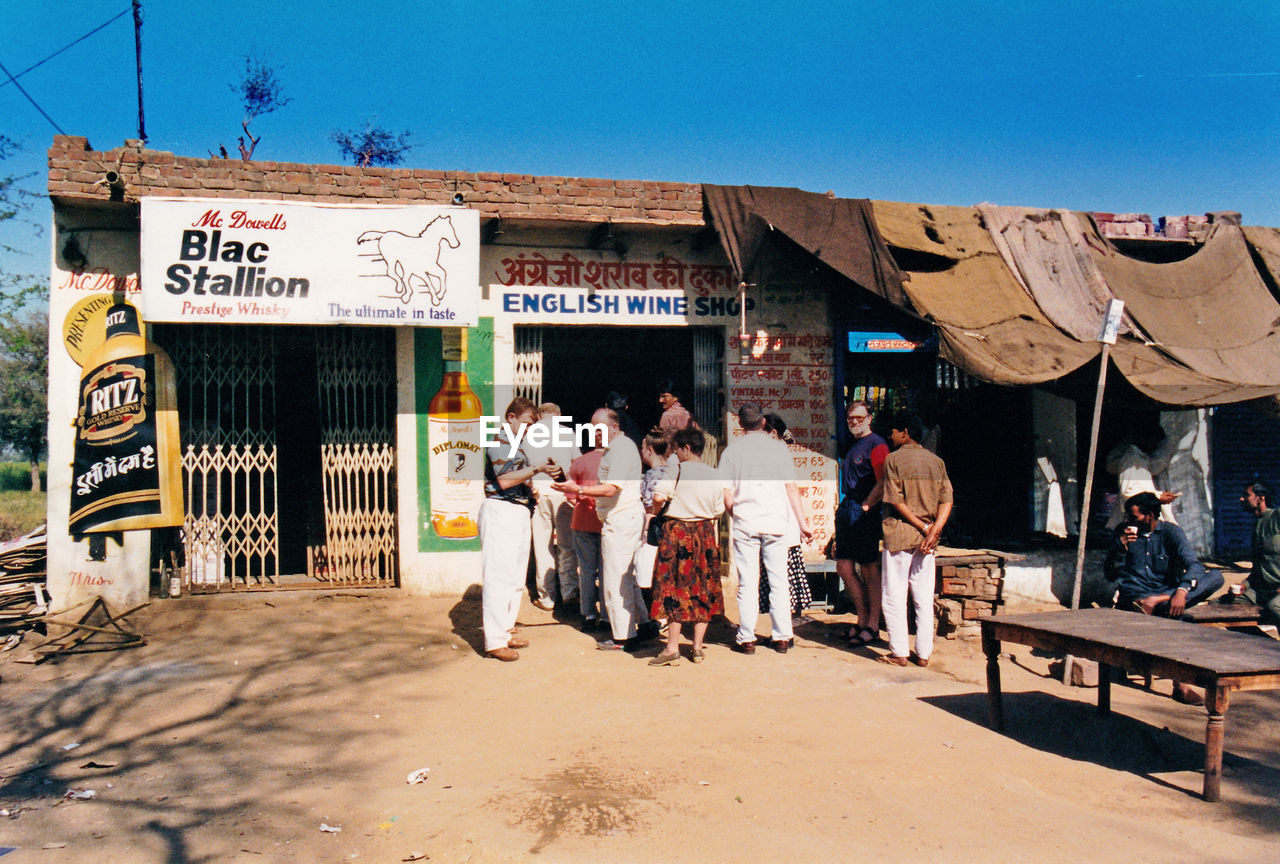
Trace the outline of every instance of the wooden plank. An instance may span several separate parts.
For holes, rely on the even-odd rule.
[[[1249,622],[1261,620],[1262,608],[1254,604],[1235,604],[1206,603],[1185,610],[1181,620],[1185,622],[1204,624],[1226,622]]]
[[[1228,676],[1219,679],[1219,683],[1225,683],[1230,689],[1241,692],[1271,690],[1280,689],[1280,674],[1257,674],[1240,677]]]
[[[993,555],[966,555],[950,557],[946,557],[939,555],[935,555],[935,561],[937,566],[943,566],[992,565],[999,566],[1001,563],[1001,558]]]

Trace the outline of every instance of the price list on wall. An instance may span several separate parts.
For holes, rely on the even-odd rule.
[[[780,335],[730,336],[730,352],[738,352],[740,359],[728,365],[730,412],[746,401],[757,402],[766,413],[777,413],[784,419],[795,442],[810,450],[833,456],[834,416],[832,412],[832,349],[830,333],[791,331]]]
[[[735,409],[744,402],[756,402],[767,413],[776,413],[784,419],[795,442],[791,447],[802,504],[815,537],[804,549],[806,560],[821,560],[833,532],[832,522],[838,494],[838,463],[832,458],[834,421],[831,402],[832,384],[832,348],[830,334],[817,332],[790,331],[782,334],[730,337],[730,352],[738,352],[739,360],[728,365],[728,388],[731,424],[736,426]]]

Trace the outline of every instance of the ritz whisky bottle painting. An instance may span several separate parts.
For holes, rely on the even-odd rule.
[[[183,518],[181,477],[173,366],[166,353],[143,337],[136,309],[126,304],[115,304],[106,311],[104,341],[84,358],[79,390],[69,528],[74,533],[131,530],[179,525]]]
[[[471,388],[465,368],[467,352],[467,330],[460,328],[444,328],[442,332],[444,371],[442,384],[428,405],[428,430],[431,528],[438,536],[447,539],[470,539],[478,536],[478,517],[483,498],[484,457],[482,448],[481,401]]]

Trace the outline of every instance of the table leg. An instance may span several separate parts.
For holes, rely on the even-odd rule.
[[[1004,726],[1000,672],[998,663],[1001,643],[984,628],[982,636],[983,648],[986,658],[986,667],[988,698],[988,711],[990,724],[994,729],[1002,730]]]
[[[1208,717],[1206,730],[1203,793],[1204,800],[1213,802],[1220,800],[1220,793],[1225,715],[1229,706],[1229,689],[1216,684],[1206,688],[1205,701]]]
[[[1112,673],[1112,668],[1110,664],[1099,662],[1098,667],[1098,713],[1104,716],[1110,714],[1111,700],[1110,688]]]

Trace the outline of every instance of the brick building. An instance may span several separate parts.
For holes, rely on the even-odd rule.
[[[631,412],[643,427],[657,421],[656,383],[674,378],[684,403],[704,427],[721,436],[731,433],[728,406],[749,397],[781,412],[797,433],[821,524],[832,492],[831,327],[826,299],[803,272],[779,272],[745,299],[704,218],[701,186],[693,184],[187,158],[141,148],[138,141],[110,151],[92,151],[85,137],[57,136],[49,152],[49,191],[54,207],[54,257],[51,282],[50,582],[59,605],[93,592],[125,604],[146,596],[163,549],[162,532],[126,531],[91,549],[90,538],[66,535],[79,365],[63,343],[65,323],[86,318],[113,293],[137,305],[152,340],[170,354],[176,367],[183,470],[188,591],[288,585],[398,585],[419,592],[459,592],[478,580],[478,541],[445,539],[432,528],[426,408],[442,377],[441,323],[422,299],[425,283],[413,282],[415,298],[390,297],[393,279],[370,272],[338,289],[346,298],[327,305],[349,317],[298,324],[272,290],[282,258],[274,232],[270,261],[236,280],[258,283],[260,302],[246,303],[230,274],[206,295],[194,261],[181,265],[174,283],[146,260],[177,246],[175,212],[194,225],[215,212],[265,227],[274,203],[315,205],[325,220],[413,206],[478,222],[478,271],[469,275],[476,305],[466,369],[487,413],[499,415],[513,394],[559,403],[568,415],[584,420],[612,389],[631,396]],[[229,229],[200,241],[201,267],[227,253]],[[389,315],[419,316],[407,324]]]
[[[797,439],[796,460],[811,483],[803,491],[818,538],[808,554],[820,558],[834,503],[834,465],[845,434],[838,405],[862,397],[881,410],[907,405],[926,413],[963,502],[952,521],[955,538],[976,546],[1025,541],[1045,529],[1050,495],[1041,463],[1053,465],[1068,531],[1075,533],[1091,388],[1088,374],[1040,386],[999,387],[971,377],[944,359],[935,324],[836,272],[819,253],[783,236],[743,286],[709,217],[701,184],[189,158],[143,148],[136,140],[111,151],[93,151],[83,137],[57,136],[49,152],[49,193],[55,210],[50,295],[49,573],[58,606],[98,593],[119,604],[139,602],[157,583],[152,570],[176,542],[170,533],[141,530],[83,536],[69,534],[79,386],[87,343],[101,339],[106,308],[118,297],[138,307],[150,338],[174,359],[188,590],[392,584],[423,593],[457,593],[479,580],[478,540],[442,537],[431,516],[441,470],[430,461],[429,405],[443,377],[442,334],[463,321],[442,310],[429,263],[418,273],[373,237],[426,233],[416,217],[447,218],[461,229],[431,254],[471,256],[451,269],[451,295],[465,298],[469,378],[487,413],[497,416],[514,394],[558,403],[569,416],[584,420],[611,390],[629,394],[631,412],[643,428],[657,420],[656,383],[672,378],[698,423],[724,440],[734,433],[733,407],[748,399],[784,416]],[[1172,411],[1114,383],[1115,406],[1104,413],[1103,453],[1123,431],[1107,423],[1138,408],[1185,444],[1169,470],[1185,529],[1201,549],[1227,548],[1249,529],[1214,514],[1211,499],[1230,500],[1242,474],[1269,458],[1241,445],[1274,440],[1275,421],[1246,408],[1221,408],[1220,431],[1205,408]],[[868,212],[913,288],[983,317],[985,281],[1012,279],[996,254],[980,218],[968,209],[868,201]],[[1064,565],[1053,551],[1032,553],[1021,577],[1026,593],[1041,599],[1063,596]],[[1138,259],[1172,250],[1138,237]],[[304,314],[294,295],[318,302]],[[1252,243],[1274,229],[1250,229]]]

